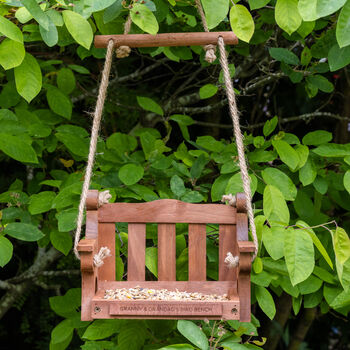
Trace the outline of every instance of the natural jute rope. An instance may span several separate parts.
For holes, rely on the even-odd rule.
[[[113,56],[114,43],[112,39],[108,43],[106,57],[102,74],[101,82],[99,88],[98,96],[94,113],[90,144],[88,158],[80,201],[77,222],[77,228],[75,234],[74,248],[74,252],[77,258],[80,259],[79,254],[77,250],[77,246],[80,239],[84,215],[84,210],[93,170],[94,163],[98,137],[101,119],[108,86],[111,67]]]
[[[131,48],[128,46],[118,46],[116,50],[116,57],[119,58],[124,58],[129,56],[131,51]],[[124,25],[124,34],[128,34],[130,31],[132,23],[132,20],[130,14],[129,14],[126,21]]]
[[[258,249],[258,241],[256,233],[252,203],[252,197],[250,185],[250,178],[248,174],[248,170],[245,155],[243,140],[243,136],[241,132],[239,119],[239,115],[237,107],[235,94],[229,70],[227,55],[223,38],[219,36],[218,43],[220,54],[220,63],[222,68],[228,101],[230,114],[231,116],[238,155],[239,164],[243,186],[243,188],[246,198],[246,206],[251,229],[251,232],[255,246],[255,251],[252,257],[253,261],[257,255]],[[231,198],[225,197],[229,200]]]
[[[216,46],[214,45],[209,44],[204,46],[205,54],[205,59],[208,63],[212,63],[216,60],[216,56],[215,52],[216,50]],[[201,2],[201,0],[195,0],[196,6],[201,18],[202,23],[204,31],[207,32],[209,32],[209,30],[206,19],[205,15]]]

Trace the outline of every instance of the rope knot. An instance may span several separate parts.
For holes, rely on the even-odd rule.
[[[215,45],[209,44],[204,46],[205,54],[205,60],[209,63],[213,63],[216,59],[216,47]]]
[[[111,252],[109,248],[107,247],[101,247],[99,252],[96,254],[95,255],[93,259],[94,263],[94,264],[96,267],[100,267],[104,264],[103,260],[108,257],[111,256]]]
[[[225,203],[226,202],[231,206],[235,207],[236,205],[236,197],[231,194],[226,194],[228,195],[223,195],[221,201],[221,202]]]
[[[107,190],[105,191],[99,192],[98,201],[98,203],[99,207],[100,207],[105,204],[108,204],[110,199],[112,198],[111,194],[110,194],[109,190]]]
[[[128,46],[120,46],[116,48],[116,57],[122,59],[120,58],[125,58],[129,56],[131,51],[131,48]]]
[[[233,268],[237,267],[239,264],[239,257],[237,256],[233,256],[231,252],[228,252],[226,257],[224,261],[230,269]]]

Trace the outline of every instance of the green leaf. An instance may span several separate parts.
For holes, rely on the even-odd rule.
[[[277,188],[271,185],[266,185],[263,196],[263,203],[264,215],[269,219],[267,220],[278,222],[287,225],[289,222],[290,216],[288,208],[283,195]]]
[[[320,289],[323,283],[322,280],[312,275],[310,275],[307,279],[297,285],[297,286],[300,291],[300,292],[302,295],[314,293]]]
[[[338,261],[342,264],[344,264],[350,257],[350,239],[348,235],[345,230],[340,227],[337,227],[333,236],[333,244],[336,257]]]
[[[13,254],[13,246],[11,242],[6,237],[2,236],[0,236],[0,267],[4,267],[11,259]]]
[[[5,228],[4,230],[5,234],[6,234],[17,239],[30,242],[37,241],[43,237],[44,237],[44,234],[35,226],[31,224],[16,222],[12,222],[14,223],[9,223]]]
[[[68,95],[69,94],[75,89],[76,85],[76,80],[74,74],[71,69],[67,68],[62,68],[57,74],[57,85],[59,89],[63,92]]]
[[[341,48],[350,45],[350,1],[347,1],[341,10],[337,21],[336,30],[336,35],[337,41],[340,47]]]
[[[138,103],[144,110],[152,112],[157,114],[163,116],[164,114],[163,110],[159,104],[152,99],[147,97],[145,97],[137,96],[137,101]]]
[[[92,29],[88,21],[78,13],[68,10],[62,11],[63,19],[68,31],[71,35],[75,41],[88,50],[89,50],[93,39],[93,34]]]
[[[341,8],[345,4],[346,0],[331,0],[333,1],[325,0],[299,0],[298,7],[300,13],[304,21],[312,21],[329,15],[335,12]]]
[[[23,35],[20,29],[13,23],[12,22],[1,15],[0,18],[0,33],[10,39],[16,41],[20,43],[23,43]]]
[[[299,163],[299,157],[297,153],[286,141],[280,140],[273,140],[272,143],[273,146],[276,150],[282,162],[284,162],[291,170],[295,170],[297,167]]]
[[[19,93],[29,104],[33,98],[38,95],[41,89],[42,85],[42,76],[41,72],[40,67],[37,61],[33,56],[28,53],[26,53],[24,58],[21,64],[14,68],[16,88]]]
[[[24,45],[18,41],[14,41],[10,39],[5,39],[0,45],[0,65],[6,70],[19,66],[22,62],[25,56],[25,52]]]
[[[276,60],[279,61],[286,63],[286,64],[297,65],[300,63],[299,58],[292,52],[287,49],[283,48],[270,48],[269,51],[270,56]]]
[[[50,233],[50,239],[52,244],[57,250],[61,252],[65,255],[67,256],[72,247],[72,239],[71,235],[67,232],[60,232],[56,230],[52,230]],[[76,218],[77,217],[73,218],[76,219]]]
[[[249,42],[254,33],[255,27],[254,21],[250,13],[246,7],[237,3],[236,5],[231,7],[230,14],[230,24],[232,29],[239,39],[245,42]]]
[[[180,333],[187,339],[197,347],[202,350],[208,350],[209,346],[207,338],[203,331],[197,326],[194,322],[186,320],[179,320],[177,324],[177,328]]]
[[[227,174],[223,175],[220,175],[214,182],[211,189],[211,197],[213,202],[220,201],[222,197],[225,193],[225,189],[229,180],[231,177],[231,175]]]
[[[207,84],[203,86],[202,86],[199,91],[199,95],[201,99],[205,99],[209,98],[213,96],[217,93],[218,89],[218,87],[212,84]]]
[[[47,91],[46,95],[49,106],[52,111],[60,116],[61,116],[67,119],[70,119],[72,114],[72,103],[68,96],[56,87],[50,86]]]
[[[324,130],[318,130],[316,131],[310,132],[303,137],[302,141],[304,145],[312,145],[317,146],[321,144],[330,142],[332,139],[332,133],[329,132]]]
[[[28,11],[34,18],[39,24],[41,26],[47,31],[49,30],[49,24],[50,20],[49,18],[39,5],[36,0],[22,0],[22,4],[25,6]]]
[[[46,212],[50,210],[54,199],[56,196],[55,192],[49,191],[44,191],[37,194],[33,194],[30,198],[29,206],[28,209],[30,213],[30,214],[35,215],[37,214]]]
[[[350,170],[347,170],[344,175],[343,182],[345,188],[349,193],[350,195]]]
[[[120,328],[121,320],[107,320],[99,319],[101,320],[96,320],[91,324],[89,325],[82,336],[83,339],[94,340],[104,339],[111,336],[112,335],[117,332]]]
[[[328,55],[329,67],[332,72],[340,69],[350,64],[350,45],[340,48],[337,43],[329,50]]]
[[[349,290],[343,291],[334,298],[330,305],[332,308],[337,309],[348,307],[350,304],[350,288]]]
[[[201,0],[202,3],[209,30],[212,29],[221,23],[226,17],[228,13],[229,9],[229,0]]]
[[[290,228],[285,236],[284,245],[284,252],[286,264],[290,277],[293,286],[307,279],[311,274],[314,268],[315,263],[313,241],[309,234],[303,230]]]
[[[183,196],[181,198],[182,201],[190,203],[198,203],[203,201],[204,199],[203,195],[200,192],[196,191],[189,191]]]
[[[331,143],[327,144],[323,144],[313,150],[313,152],[320,156],[325,157],[343,157],[350,156],[350,144],[340,144]]]
[[[172,344],[174,345],[169,345],[161,348],[158,350],[193,350],[194,348],[194,347],[188,344]]]
[[[317,175],[317,169],[312,159],[308,159],[308,160],[305,164],[299,171],[299,178],[304,187],[314,182],[315,179]]]
[[[87,157],[89,145],[88,143],[88,139],[75,135],[63,133],[59,133],[55,134],[56,138],[60,141],[66,146],[69,151],[76,155],[83,157]]]
[[[155,35],[158,32],[159,28],[158,23],[156,18],[152,12],[146,5],[137,3],[133,5],[132,9],[130,11],[130,15],[133,23],[134,23],[141,29],[145,32]]]
[[[225,189],[225,193],[229,193],[233,195],[237,194],[239,192],[243,192],[243,186],[242,182],[241,175],[239,172],[233,175],[232,175],[227,184]],[[250,185],[252,194],[253,196],[257,188],[257,179],[255,175],[251,174],[249,175],[250,179]]]
[[[81,288],[73,288],[68,290],[64,296],[60,296],[50,297],[49,301],[51,309],[58,315],[64,317],[71,317],[76,315],[78,307],[80,307],[81,303]]]
[[[123,9],[122,0],[116,0],[118,1],[114,1],[114,3],[105,10],[103,16],[103,20],[105,24],[108,23],[112,21],[120,15]]]
[[[308,83],[316,87],[320,90],[324,92],[329,93],[333,91],[334,90],[334,86],[330,81],[329,83],[328,79],[321,75],[314,75],[306,77],[306,80]]]
[[[21,137],[17,136],[13,136],[8,134],[4,134],[0,133],[0,150],[10,157],[18,161],[28,163],[33,163],[37,164],[38,160],[35,151],[31,145],[24,141],[23,141]]]
[[[144,174],[144,169],[142,166],[135,164],[126,164],[119,169],[119,173],[118,174],[121,181],[126,185],[132,185],[136,183],[140,180],[141,180]]]
[[[32,19],[33,17],[25,7],[21,7],[16,10],[15,16],[18,20],[19,22],[23,24],[26,23]]]
[[[283,172],[275,168],[270,167],[263,170],[261,174],[266,184],[272,185],[279,189],[282,193],[285,199],[288,200],[294,200],[297,194],[297,190],[296,187],[290,178]]]
[[[39,30],[43,40],[46,44],[47,46],[51,47],[57,44],[58,40],[58,33],[57,29],[55,25],[51,19],[49,19],[49,26],[47,31],[42,25],[39,25]]]
[[[276,115],[275,117],[271,118],[271,119],[266,121],[263,128],[263,132],[264,136],[269,136],[275,129],[278,123],[278,119]]]
[[[270,293],[267,289],[261,286],[256,286],[255,291],[255,295],[260,308],[261,308],[264,313],[272,320],[274,317],[276,313],[276,309],[274,301],[271,294]]]
[[[263,226],[262,235],[262,239],[265,247],[268,253],[274,260],[278,260],[284,256],[284,236],[288,233],[283,226],[272,226],[271,228],[265,225]]]
[[[74,328],[70,320],[66,319],[61,322],[52,330],[51,335],[51,340],[52,344],[57,344],[63,342],[68,338],[71,337],[74,330]]]
[[[110,6],[117,1],[115,0],[95,0],[91,2],[91,7],[89,7],[89,11],[94,12],[102,11],[103,10]]]
[[[290,35],[298,29],[302,23],[302,19],[299,13],[298,8],[298,0],[277,0],[275,11],[275,16],[276,22],[280,28],[287,32]]]
[[[145,257],[145,264],[148,270],[156,277],[158,277],[158,249],[155,247],[148,247],[146,248]]]
[[[76,227],[76,222],[78,214],[77,209],[75,208],[72,208],[64,210],[56,214],[56,217],[58,221],[58,228],[60,232],[66,232],[74,230]]]
[[[186,189],[184,185],[184,181],[177,175],[173,175],[170,180],[170,187],[173,193],[179,198],[185,194],[186,193]]]
[[[249,5],[251,10],[253,10],[261,8],[267,5],[271,0],[248,0]]]
[[[54,200],[52,205],[52,209],[53,208],[59,209],[67,207],[73,204],[74,203],[78,203],[81,191],[82,183],[78,182],[77,183],[73,183],[73,184],[63,188],[58,194]]]

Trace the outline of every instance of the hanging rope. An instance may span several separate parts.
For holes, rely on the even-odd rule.
[[[129,56],[131,51],[131,48],[128,46],[120,46],[116,48],[116,57],[119,58],[125,58]],[[124,25],[124,35],[129,33],[131,28],[132,22],[132,20],[130,14],[129,14],[127,19]]]
[[[99,88],[98,96],[94,113],[90,144],[87,164],[79,206],[77,222],[77,228],[75,233],[74,252],[77,258],[80,259],[77,247],[80,239],[84,215],[84,210],[93,170],[98,137],[104,104],[107,90],[109,82],[109,78],[113,56],[114,42],[115,41],[111,40],[108,43],[106,57],[102,74],[101,82]],[[104,200],[109,200],[110,199],[107,194],[103,194]]]
[[[243,186],[244,193],[246,197],[246,204],[249,221],[252,235],[255,246],[255,251],[252,257],[253,261],[257,255],[258,249],[258,241],[256,233],[252,203],[252,197],[250,185],[250,178],[248,174],[247,164],[246,161],[243,140],[243,136],[241,132],[239,119],[239,115],[237,107],[235,94],[229,70],[227,55],[223,38],[219,36],[218,42],[220,57],[220,62],[223,73],[227,96],[229,105],[229,109],[233,125],[233,130],[236,142],[236,148],[237,146],[239,164]],[[231,197],[225,197],[230,201]]]
[[[209,44],[204,46],[205,54],[205,60],[209,63],[213,63],[216,59],[217,58],[215,53],[216,49],[216,46],[214,45]],[[201,0],[195,0],[196,6],[200,15],[204,31],[207,32],[209,32],[209,30],[206,19],[205,15],[201,2]]]

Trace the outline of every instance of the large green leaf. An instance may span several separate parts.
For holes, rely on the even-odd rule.
[[[284,238],[285,234],[289,234],[288,233],[283,226],[272,226],[271,228],[265,225],[263,226],[262,235],[262,239],[265,247],[270,256],[275,260],[277,260],[283,257],[284,255]]]
[[[201,99],[205,99],[209,98],[213,96],[217,93],[218,89],[219,88],[215,85],[211,84],[205,84],[205,85],[201,87],[199,91],[199,95]]]
[[[19,66],[22,62],[25,56],[25,51],[23,43],[9,39],[5,39],[0,45],[0,65],[6,70]]]
[[[158,249],[155,247],[148,247],[147,249],[146,247],[145,258],[145,264],[148,270],[156,277],[158,277]]]
[[[39,25],[39,30],[43,40],[47,46],[51,47],[57,44],[58,40],[58,33],[57,29],[55,25],[51,19],[49,19],[49,26],[47,31],[43,26]]]
[[[22,0],[22,3],[28,11],[34,18],[39,24],[41,26],[45,29],[43,30],[49,31],[49,25],[50,19],[45,12],[41,8],[36,0]]]
[[[22,140],[22,138],[18,136],[14,136],[7,134],[0,133],[0,150],[12,158],[18,161],[28,163],[39,163],[37,158],[36,153],[32,146],[26,142]]]
[[[264,214],[269,220],[281,223],[285,225],[288,225],[290,217],[289,211],[283,195],[277,187],[270,185],[266,185],[263,196],[263,204]]]
[[[87,49],[89,49],[91,45],[93,38],[93,34],[92,29],[88,21],[78,13],[66,9],[63,13],[63,19],[68,31],[76,42]]]
[[[332,1],[326,0],[299,0],[298,7],[301,15],[304,21],[312,21],[329,15],[335,12],[341,8],[345,4],[346,0],[330,0]]]
[[[350,45],[341,48],[336,44],[329,50],[328,55],[329,66],[331,71],[335,71],[340,69],[350,64]]]
[[[82,336],[83,339],[93,340],[97,340],[106,338],[112,335],[117,332],[120,328],[121,320],[96,320],[91,324],[89,325]]]
[[[69,255],[68,254],[72,247],[72,239],[71,235],[67,232],[60,232],[56,230],[52,230],[50,233],[50,239],[52,244],[57,250],[61,252],[65,255]],[[77,217],[73,218],[76,219],[76,218]]]
[[[231,27],[234,32],[238,38],[245,42],[249,42],[254,33],[255,27],[254,21],[250,13],[246,7],[242,5],[238,4],[231,7],[230,14],[230,21]]]
[[[258,9],[263,7],[267,5],[271,0],[248,0],[249,5],[251,10]]]
[[[350,170],[347,170],[344,175],[343,181],[345,189],[349,192],[350,195]]]
[[[155,35],[158,32],[159,28],[158,23],[156,18],[152,12],[146,5],[138,3],[135,3],[130,11],[130,15],[133,22],[134,23],[140,28],[147,33]]]
[[[78,211],[77,208],[72,208],[64,210],[56,214],[56,217],[58,221],[58,230],[61,232],[67,232],[75,229],[76,227],[76,220],[78,215]]]
[[[64,144],[68,149],[68,150],[74,154],[79,155],[77,156],[87,157],[89,148],[88,139],[80,137],[80,136],[63,133],[58,133],[54,135],[56,136],[56,138]]]
[[[313,76],[308,76],[306,79],[307,83],[312,85],[319,89],[321,91],[328,93],[332,92],[334,89],[334,85],[325,77],[321,75],[311,75]]]
[[[275,168],[269,167],[271,168],[265,168],[262,172],[262,176],[266,184],[272,185],[279,189],[282,193],[285,199],[288,200],[294,200],[297,194],[297,190],[296,187],[290,178],[283,172],[276,168]]]
[[[270,293],[267,289],[261,286],[256,286],[255,291],[255,295],[258,303],[263,312],[272,320],[274,317],[276,313],[276,309],[274,301],[271,294]]]
[[[300,63],[299,58],[292,52],[287,49],[283,48],[270,48],[269,51],[270,56],[278,61],[286,63],[286,64],[297,65]]]
[[[225,19],[228,13],[229,9],[229,0],[202,0],[202,3],[205,14],[207,20],[208,28],[211,29],[215,27]]]
[[[57,74],[57,85],[60,90],[66,94],[69,94],[75,89],[76,85],[76,80],[74,74],[72,70],[68,68],[62,68]]]
[[[0,33],[10,39],[16,41],[20,43],[23,43],[23,35],[21,31],[18,26],[17,26],[9,20],[2,16],[1,14],[0,19]]]
[[[197,326],[194,322],[186,320],[179,320],[177,324],[177,328],[180,333],[187,339],[197,347],[202,350],[208,350],[209,346],[207,338],[203,331]]]
[[[281,28],[285,31],[290,35],[298,29],[302,22],[302,19],[299,13],[298,8],[298,0],[277,0],[275,11],[275,16],[276,22],[280,28]]]
[[[313,150],[313,152],[320,156],[325,157],[343,157],[350,156],[350,144],[340,144],[331,143],[327,144],[323,144]]]
[[[341,48],[350,45],[350,1],[347,1],[343,7],[338,18],[336,29],[336,35],[337,41],[339,45]]]
[[[290,277],[293,286],[307,279],[311,274],[314,268],[315,263],[314,256],[314,250],[313,243],[312,239],[308,233],[301,229],[289,229],[285,236],[284,245],[284,252],[286,264]]]
[[[334,234],[333,239],[333,244],[336,257],[341,264],[344,264],[350,257],[350,239],[348,235],[345,230],[339,227],[337,227]]]
[[[71,101],[67,95],[63,93],[60,89],[50,86],[47,91],[46,95],[49,106],[52,111],[61,116],[67,119],[70,119],[72,114],[72,105]]]
[[[9,223],[5,228],[4,232],[8,235],[15,238],[20,240],[32,242],[33,241],[37,241],[43,237],[44,237],[44,234],[35,226],[31,224],[25,223],[16,222],[12,223]]]
[[[126,185],[132,185],[136,183],[140,180],[142,179],[144,173],[144,169],[142,166],[135,164],[127,164],[123,166],[120,169],[118,174],[121,181]]]
[[[14,68],[16,87],[19,94],[29,103],[30,103],[33,98],[38,95],[41,89],[42,85],[42,76],[41,72],[40,67],[37,61],[33,56],[28,53],[26,53],[24,58],[21,64]]]
[[[51,343],[54,344],[58,344],[65,341],[67,338],[71,337],[72,334],[74,330],[71,320],[67,319],[62,321],[52,330],[51,335]]]
[[[30,198],[29,206],[28,208],[29,212],[33,215],[46,212],[50,210],[54,199],[56,195],[54,192],[50,191],[44,191],[37,194],[33,194]]]
[[[312,145],[316,146],[321,145],[321,144],[330,142],[332,139],[332,133],[329,132],[324,130],[316,130],[318,131],[313,131],[308,133],[304,136],[302,140],[303,144],[308,145]]]
[[[0,267],[3,267],[11,260],[13,252],[13,246],[11,242],[6,237],[2,236],[0,236]]]
[[[179,198],[182,196],[186,193],[186,190],[183,179],[178,176],[179,175],[173,175],[170,180],[170,187],[173,193]]]
[[[163,110],[159,104],[152,99],[147,97],[137,96],[137,101],[138,103],[144,110],[152,112],[157,114],[163,116],[164,114]]]
[[[314,182],[315,179],[317,175],[317,169],[312,159],[308,159],[308,160],[302,168],[300,169],[299,174],[299,178],[304,187]]]
[[[286,141],[282,140],[273,140],[272,143],[278,154],[282,162],[284,162],[291,170],[295,170],[297,167],[299,163],[299,157],[297,153],[293,148],[293,147],[289,145]]]

